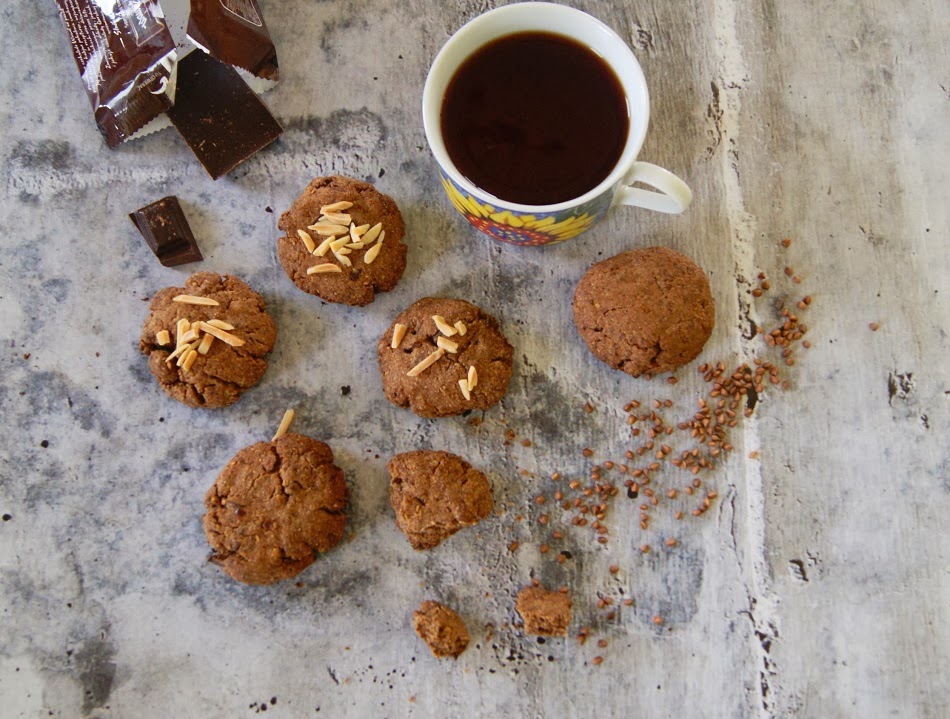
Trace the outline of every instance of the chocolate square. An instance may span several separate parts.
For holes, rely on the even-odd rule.
[[[195,50],[179,62],[175,104],[166,114],[213,179],[217,179],[275,140],[283,131],[281,126],[254,92],[233,68],[211,57],[203,51]]]
[[[185,217],[178,200],[176,196],[168,196],[139,209],[128,215],[162,265],[169,267],[202,260],[202,256],[190,227]]]

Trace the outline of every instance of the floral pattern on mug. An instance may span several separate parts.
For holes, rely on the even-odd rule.
[[[500,241],[523,246],[535,246],[557,243],[574,237],[587,230],[603,218],[611,204],[612,193],[608,191],[580,206],[556,212],[533,214],[517,214],[482,201],[466,193],[449,178],[440,172],[443,187],[454,208],[478,230]]]

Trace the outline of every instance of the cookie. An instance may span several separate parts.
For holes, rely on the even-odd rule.
[[[226,465],[205,497],[206,514],[203,519],[205,534],[213,552],[211,559],[235,580],[249,584],[263,585],[294,577],[315,561],[316,554],[327,552],[338,544],[343,537],[346,520],[344,512],[348,494],[342,470],[333,463],[333,452],[325,443],[297,434],[289,433],[271,442],[260,442],[243,449]]]
[[[608,365],[634,376],[672,371],[696,358],[712,333],[715,317],[714,304],[708,281],[702,269],[686,256],[662,246],[625,252],[595,264],[582,277],[576,288],[573,301],[574,320],[580,334],[593,354]]]
[[[264,300],[245,283],[233,276],[200,271],[188,278],[183,287],[168,287],[157,293],[150,304],[150,313],[143,326],[139,346],[142,353],[147,355],[150,370],[163,389],[170,397],[192,407],[217,408],[228,406],[237,401],[243,392],[258,383],[267,369],[266,355],[273,348],[276,338],[276,326],[265,308]]]
[[[491,488],[487,477],[459,456],[443,451],[419,450],[396,455],[387,463],[391,478],[390,499],[395,513],[396,523],[406,536],[414,549],[421,550],[433,548],[461,529],[475,524],[489,515],[493,507]]]
[[[464,623],[457,613],[451,609],[435,601],[428,600],[422,602],[421,606],[413,615],[413,624],[417,633],[437,658],[451,657],[456,658],[466,649],[470,641],[470,635]]]
[[[397,406],[408,408],[421,417],[433,418],[456,415],[475,409],[486,410],[501,400],[507,390],[512,371],[513,348],[502,333],[495,318],[463,299],[425,298],[418,301],[400,314],[378,343],[378,361],[385,396]]]
[[[316,178],[279,219],[278,228],[287,234],[277,239],[278,256],[286,273],[298,288],[329,302],[360,306],[372,303],[376,292],[392,291],[405,271],[408,246],[402,242],[405,232],[403,219],[395,202],[368,183],[342,176]]]
[[[542,587],[526,586],[518,593],[516,601],[516,610],[523,620],[525,633],[534,635],[555,636],[565,636],[571,620],[571,613],[572,601],[566,593],[546,590]]]

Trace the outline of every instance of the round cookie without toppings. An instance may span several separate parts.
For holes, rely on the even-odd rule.
[[[273,348],[276,338],[276,326],[266,310],[264,300],[246,284],[233,276],[202,272],[188,278],[183,287],[168,287],[157,293],[150,303],[150,313],[143,326],[139,346],[142,353],[148,356],[149,368],[165,392],[174,399],[193,407],[216,408],[227,406],[237,401],[243,392],[258,383],[267,369],[266,355]]]
[[[378,361],[385,396],[397,406],[408,408],[419,416],[432,418],[457,415],[473,409],[487,409],[499,402],[506,392],[512,372],[513,348],[502,333],[495,318],[465,300],[441,298],[423,298],[402,312],[378,342]]]
[[[360,306],[372,303],[376,292],[393,290],[405,270],[408,247],[402,242],[405,232],[403,219],[395,202],[368,183],[342,176],[316,178],[280,218],[278,226],[285,234],[278,239],[278,256],[286,273],[298,288],[329,302]]]
[[[207,539],[214,552],[211,559],[235,580],[250,584],[269,584],[296,576],[314,561],[317,554],[327,552],[340,542],[344,534],[346,519],[344,512],[348,494],[342,470],[333,463],[333,453],[325,443],[295,433],[287,433],[270,442],[260,442],[243,449],[226,465],[205,497],[206,512],[203,523]]]
[[[715,319],[714,304],[708,281],[702,269],[686,256],[667,248],[652,247],[625,252],[595,264],[585,273],[576,287],[573,303],[574,320],[579,333],[593,354],[612,367],[634,376],[672,371],[696,358],[712,333]]]
[[[391,477],[390,500],[395,513],[396,523],[406,536],[414,549],[421,550],[433,548],[462,528],[474,525],[489,515],[494,505],[489,481],[486,476],[460,457],[444,451],[418,450],[395,455],[387,465]]]

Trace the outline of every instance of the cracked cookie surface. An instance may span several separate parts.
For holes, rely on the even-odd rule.
[[[387,465],[391,477],[390,498],[398,525],[415,550],[431,549],[464,527],[474,525],[489,515],[493,507],[491,488],[487,477],[459,456],[444,451],[418,450],[395,455]]]
[[[191,407],[216,408],[228,406],[237,401],[243,392],[258,383],[267,369],[265,355],[271,351],[276,340],[276,327],[261,296],[236,277],[201,271],[188,278],[183,287],[168,287],[157,293],[150,303],[150,313],[143,325],[139,346],[141,352],[148,356],[149,369],[167,395]],[[168,362],[176,347],[178,322],[183,319],[193,323],[217,320],[233,327],[229,333],[244,343],[240,346],[233,346],[219,339],[212,340],[206,353],[196,357],[190,367],[179,366],[177,359]],[[181,294],[213,300],[217,305],[200,305],[177,302],[173,299]],[[170,342],[162,345],[158,336],[162,331],[169,332]]]
[[[278,228],[286,233],[277,240],[278,257],[287,275],[299,289],[329,302],[363,306],[373,302],[376,293],[393,290],[406,268],[407,245],[402,242],[405,234],[404,221],[395,201],[368,183],[344,176],[329,176],[314,179],[279,220]],[[329,250],[319,257],[307,248],[297,232],[302,231],[308,233],[315,245],[320,245],[326,238],[310,228],[316,224],[323,208],[337,203],[353,203],[341,211],[349,216],[355,227],[381,223],[385,237],[374,259],[366,263],[371,248],[347,248],[342,260]],[[308,274],[306,270],[320,264],[334,264],[342,271]]]
[[[473,409],[485,410],[500,401],[507,391],[513,368],[513,348],[502,333],[496,318],[463,299],[422,298],[402,312],[377,343],[378,363],[385,395],[393,404],[410,410],[421,417],[433,418],[457,415]],[[439,349],[440,338],[455,345],[454,352],[447,351],[417,376],[409,376],[410,371]],[[458,382],[467,379],[471,367],[475,368],[477,381],[467,399]],[[446,325],[457,331],[447,337],[437,324],[433,316],[444,318]],[[396,348],[392,347],[394,333],[398,324],[406,329]],[[455,328],[456,322],[463,323],[464,335]]]
[[[257,443],[241,450],[225,467],[205,497],[206,512],[203,522],[206,537],[213,551],[211,559],[235,580],[249,584],[269,584],[295,576],[315,561],[317,554],[327,552],[338,544],[343,537],[346,521],[345,510],[348,494],[342,470],[334,464],[332,450],[324,443],[299,434],[289,433],[276,440]]]
[[[714,303],[707,278],[701,268],[688,257],[667,248],[652,247],[625,252],[597,263],[586,272],[576,287],[573,302],[574,321],[579,333],[593,354],[608,365],[634,376],[672,371],[696,358],[712,333],[715,319]]]

